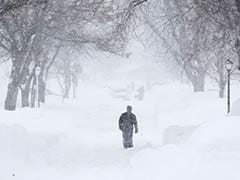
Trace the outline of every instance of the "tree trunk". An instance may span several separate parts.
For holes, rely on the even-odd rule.
[[[224,82],[220,82],[219,85],[219,98],[224,98],[224,95],[226,84],[225,80]]]
[[[198,69],[198,70],[194,72],[196,73],[192,73],[191,71],[185,71],[187,74],[188,79],[190,80],[193,86],[194,92],[203,92],[205,88],[205,72],[204,70]]]
[[[220,86],[219,91],[219,98],[224,98],[224,94],[225,88],[221,88]]]
[[[77,73],[72,73],[72,78],[73,92],[73,98],[75,99],[77,97],[77,93],[78,81],[78,77]]]
[[[29,99],[30,87],[25,87],[27,88],[21,89],[22,104],[23,109],[25,107],[29,107]]]
[[[27,66],[23,68],[21,75],[21,85],[20,85],[22,101],[22,105],[23,109],[25,107],[29,107],[29,97],[30,89],[30,85],[33,75],[30,75],[29,67],[28,67],[29,65],[30,64],[26,65]]]
[[[17,99],[18,93],[18,85],[15,83],[9,83],[8,87],[7,94],[5,101],[5,107],[4,105],[5,110],[12,111],[16,110]]]
[[[65,83],[65,86],[64,90],[65,90],[64,94],[64,98],[69,98],[70,87],[70,83],[66,82],[68,83]]]
[[[36,91],[36,78],[34,77],[31,84],[31,101],[30,105],[31,103],[31,108],[34,108],[35,106]]]
[[[70,66],[67,66],[65,70],[64,85],[64,98],[69,98],[69,96],[71,85],[71,79]]]
[[[5,110],[14,111],[16,108],[18,93],[19,80],[20,72],[20,66],[18,66],[18,64],[13,62],[11,74],[10,79],[10,81],[8,85],[7,95],[5,101],[4,108]],[[16,63],[16,60],[15,61]]]
[[[23,109],[25,107],[29,107],[30,105],[29,101],[30,91],[31,82],[33,77],[31,76],[32,77],[27,77],[24,87],[21,87],[21,93],[22,101],[22,105]]]
[[[194,82],[192,82],[194,90],[194,92],[203,92],[205,87],[205,80],[201,78],[200,78]]]
[[[42,76],[40,77],[39,78],[39,100],[41,103],[45,103],[45,97],[46,93],[45,95],[46,87],[46,82],[44,81]]]
[[[218,74],[219,76],[219,81],[216,82],[218,82],[219,90],[219,98],[224,98],[224,93],[226,85],[226,78],[224,73],[225,71],[225,61],[224,59],[220,59],[217,63],[216,65]]]

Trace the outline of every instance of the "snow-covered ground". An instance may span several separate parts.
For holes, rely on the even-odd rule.
[[[219,100],[216,87],[208,87],[204,93],[193,93],[191,86],[165,80],[162,70],[145,63],[125,62],[116,67],[113,62],[108,66],[99,66],[89,74],[84,74],[84,78],[88,78],[86,81],[82,80],[80,84],[77,99],[63,100],[56,96],[47,96],[47,103],[39,109],[19,109],[13,113],[0,110],[0,180],[128,180],[234,180],[239,180],[240,154],[240,133],[239,128],[240,124],[239,116],[226,116],[226,99]],[[133,110],[137,117],[139,124],[139,133],[134,136],[134,148],[129,150],[123,149],[121,133],[118,129],[118,120],[120,115],[129,104],[133,106]],[[233,115],[238,115],[239,101],[239,82],[234,82],[232,90],[232,100],[235,101],[233,109]],[[6,72],[0,71],[1,81],[5,86],[0,89],[0,105],[2,110],[6,88]],[[55,91],[56,85],[50,82],[49,87]]]
[[[43,106],[40,110],[34,109],[20,109],[15,112],[0,111],[0,140],[1,144],[0,157],[0,180],[6,180],[10,179],[27,180],[73,180],[77,179],[92,180],[116,180],[135,179],[146,180],[157,179],[172,180],[209,179],[236,180],[240,178],[239,170],[240,164],[240,133],[239,129],[240,123],[238,117],[229,117],[225,115],[225,100],[218,100],[216,91],[209,91],[196,94],[192,93],[191,87],[177,83],[158,85],[146,90],[144,99],[140,101],[134,98],[126,101],[113,95],[112,91],[105,87],[94,84],[81,85],[78,99],[62,101],[59,97],[48,97],[48,104]],[[128,104],[134,105],[134,112],[138,117],[140,132],[134,137],[135,148],[130,150],[123,150],[121,142],[121,134],[117,127],[119,115],[123,112]]]

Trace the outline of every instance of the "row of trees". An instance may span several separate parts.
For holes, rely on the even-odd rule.
[[[15,110],[19,91],[21,92],[21,97],[22,107],[34,106],[36,101],[45,102],[46,83],[49,71],[53,64],[60,59],[56,66],[62,67],[73,66],[68,60],[69,58],[58,58],[61,51],[71,47],[71,49],[81,53],[83,49],[88,51],[95,50],[103,51],[118,54],[122,54],[126,46],[128,38],[128,33],[135,16],[136,8],[147,0],[123,0],[120,2],[112,0],[18,0],[0,0],[0,48],[1,54],[9,58],[12,62],[12,66],[5,104],[5,110]],[[76,77],[69,70],[65,68],[64,73],[66,82],[69,82],[69,78],[74,80],[76,85]],[[68,96],[69,87],[64,87],[65,95]],[[39,76],[36,75],[36,69],[40,69]],[[80,70],[75,68],[77,73]]]
[[[165,49],[165,53],[183,70],[186,76],[192,84],[195,92],[204,91],[205,78],[208,76],[215,80],[219,87],[219,97],[223,97],[226,83],[225,61],[229,58],[236,62],[237,65],[240,58],[240,21],[240,0],[157,0],[153,0],[145,10],[143,19],[146,25],[148,34],[150,34],[153,39],[160,47]]]
[[[128,42],[128,35],[132,27],[143,21],[145,26],[143,33],[147,34],[147,43],[150,39],[164,50],[164,54],[183,70],[186,76],[192,84],[195,92],[204,91],[205,77],[210,77],[215,80],[219,87],[219,97],[223,97],[226,83],[225,61],[229,58],[235,61],[240,61],[240,0],[152,0],[145,4],[146,0],[123,0],[119,1],[109,0],[0,0],[0,56],[13,61],[5,104],[5,110],[15,110],[19,91],[21,92],[22,107],[35,106],[35,101],[45,103],[46,85],[50,69],[56,72],[64,97],[68,97],[71,85],[75,90],[78,83],[78,75],[81,71],[80,63],[72,54],[90,52],[97,50],[122,55]],[[139,7],[144,7],[141,16],[138,12]],[[36,71],[40,67],[40,75],[36,77]]]

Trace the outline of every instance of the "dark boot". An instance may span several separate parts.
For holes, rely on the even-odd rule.
[[[133,148],[133,146],[134,145],[130,144],[129,143],[128,148]]]

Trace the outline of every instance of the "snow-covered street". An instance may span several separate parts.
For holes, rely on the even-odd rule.
[[[84,86],[82,90],[83,95],[75,100],[67,100],[63,103],[61,98],[55,97],[49,97],[49,103],[40,109],[23,109],[12,112],[1,111],[0,130],[1,151],[0,156],[0,179],[49,180],[85,179],[94,180],[157,179],[176,180],[179,176],[185,179],[216,179],[238,179],[237,168],[240,163],[239,143],[240,133],[236,130],[239,123],[235,117],[228,118],[225,114],[225,101],[217,98],[214,92],[210,91],[205,93],[191,94],[191,87],[176,83],[154,87],[147,92],[143,101],[134,100],[129,102],[117,99],[101,87]],[[138,119],[140,132],[134,136],[135,149],[123,150],[121,133],[118,129],[118,118],[129,103],[133,105],[133,110]],[[196,174],[201,176],[195,177]]]

